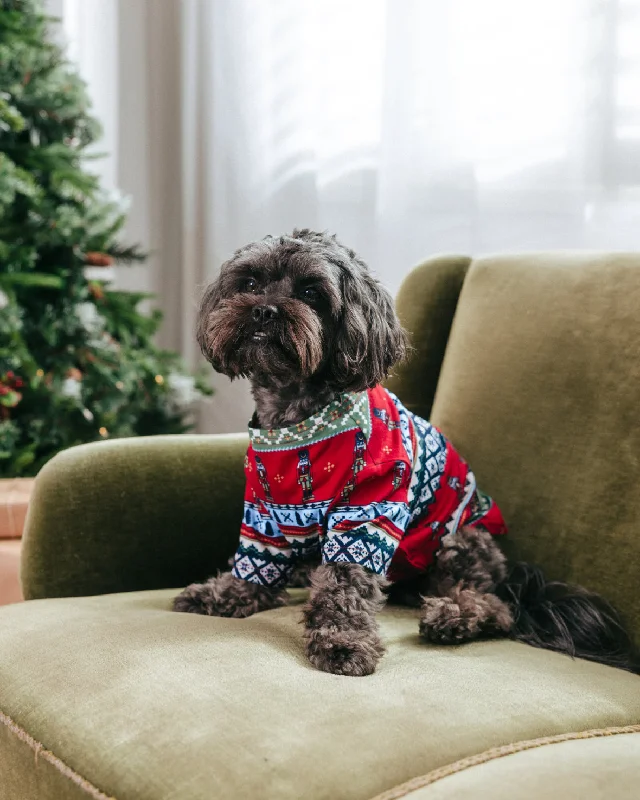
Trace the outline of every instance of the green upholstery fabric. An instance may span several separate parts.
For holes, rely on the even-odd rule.
[[[23,591],[28,599],[113,592],[181,585],[206,577],[225,567],[237,544],[244,489],[243,457],[247,447],[246,435],[209,436],[198,435],[145,437],[84,445],[58,454],[38,475],[26,522],[22,564]]]
[[[418,638],[415,611],[390,607],[381,614],[381,628],[389,650],[375,675],[360,679],[329,675],[315,670],[305,661],[299,617],[303,591],[294,592],[294,605],[240,621],[170,613],[171,590],[81,598],[47,600],[6,607],[0,615],[0,710],[68,766],[101,791],[120,800],[230,800],[250,798],[365,800],[413,777],[494,746],[563,732],[640,722],[640,677],[511,642],[483,642],[453,648],[426,646]],[[0,749],[0,787],[10,774],[16,791],[10,800],[31,800],[26,776],[35,764],[11,764]],[[56,800],[74,797],[75,788]]]
[[[44,757],[41,751],[37,757],[33,748],[3,723],[0,717],[0,799],[5,800],[87,800],[87,792]]]
[[[496,800],[529,800],[533,798],[561,798],[565,800],[637,800],[640,786],[640,734],[636,733],[553,744],[495,759],[439,780],[433,784],[403,795],[404,800],[476,800],[481,797]]]
[[[405,406],[426,418],[429,416],[461,288],[471,260],[468,256],[445,256],[429,259],[417,267],[406,277],[399,291],[396,305],[401,322],[410,335],[412,350],[406,360],[396,368],[385,385],[400,396]]]
[[[601,593],[619,607],[640,644],[640,593],[637,588],[640,559],[640,256],[553,255],[487,258],[472,263],[460,296],[433,408],[432,421],[446,433],[472,465],[481,487],[496,498],[511,529],[504,546],[510,556],[543,566],[551,578],[575,582]]]

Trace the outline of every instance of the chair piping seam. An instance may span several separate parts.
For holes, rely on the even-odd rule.
[[[437,768],[375,796],[370,800],[398,800],[416,790],[432,784],[439,780],[478,765],[509,755],[535,748],[570,741],[633,733],[640,733],[640,724],[620,727],[612,727],[568,733],[517,742],[512,744],[495,747],[478,754],[458,760],[446,766]],[[116,800],[114,796],[107,795],[52,753],[36,740],[7,715],[0,711],[0,722],[21,741],[25,743],[33,750],[36,760],[41,757],[95,800]]]
[[[12,719],[0,710],[0,722],[21,741],[27,744],[34,752],[36,765],[39,757],[41,757],[48,762],[59,772],[88,794],[94,800],[117,800],[113,796],[107,795],[100,790],[93,784],[70,767],[30,735]]]
[[[369,800],[398,800],[417,790],[430,785],[444,778],[481,764],[509,755],[535,748],[575,740],[597,738],[616,735],[634,733],[640,733],[640,723],[635,725],[602,728],[562,734],[521,741],[514,743],[491,748],[481,753],[458,760],[442,767],[437,768],[423,775],[414,778],[380,794],[374,796]]]

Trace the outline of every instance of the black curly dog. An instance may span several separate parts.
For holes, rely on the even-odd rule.
[[[219,278],[207,288],[200,307],[197,336],[201,349],[216,370],[230,377],[249,377],[256,406],[256,424],[263,428],[278,428],[302,422],[346,391],[361,391],[378,384],[405,354],[407,340],[387,291],[372,277],[363,261],[334,237],[304,229],[279,238],[269,237],[240,249],[223,265]],[[384,650],[375,617],[387,597],[420,607],[419,634],[431,643],[458,643],[483,636],[509,636],[529,644],[631,670],[631,645],[616,612],[600,597],[581,589],[545,581],[540,571],[526,565],[515,565],[508,574],[506,560],[491,535],[477,528],[464,528],[443,538],[434,566],[424,578],[409,585],[388,586],[384,580],[356,564],[302,565],[312,589],[304,613],[306,647],[309,659],[319,669],[338,674],[360,676],[372,673]],[[287,592],[250,583],[226,573],[186,588],[174,601],[174,610],[241,618],[286,604]],[[256,308],[262,309],[260,336],[256,334]],[[304,580],[299,574],[294,579],[298,584]]]

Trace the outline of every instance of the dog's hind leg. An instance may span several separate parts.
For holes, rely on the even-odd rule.
[[[318,669],[335,674],[354,676],[364,676],[372,673],[384,651],[375,616],[385,603],[382,588],[385,580],[356,564],[340,563],[320,565],[311,576],[311,594],[303,610],[305,626],[306,651],[310,661]]]
[[[426,595],[423,595],[420,616],[420,634],[426,640],[442,644],[458,643],[483,636],[507,635],[513,626],[513,617],[510,608],[495,593],[496,586],[504,579],[506,572],[505,558],[489,533],[480,529],[468,527],[444,537],[433,568],[428,579]]]
[[[428,641],[441,644],[454,644],[484,636],[492,636],[507,635],[513,624],[513,618],[507,605],[493,593],[482,593],[473,588],[465,589],[455,586],[444,596],[426,596],[422,603],[419,629],[422,637]]]

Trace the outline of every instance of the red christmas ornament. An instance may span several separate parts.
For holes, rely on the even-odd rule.
[[[0,419],[4,420],[9,419],[10,415],[9,409],[14,408],[19,404],[22,398],[22,393],[16,390],[22,387],[23,383],[22,379],[15,376],[14,371],[9,371],[0,378]]]
[[[5,395],[10,391],[14,391],[23,387],[24,385],[24,380],[20,377],[15,375],[14,371],[10,370],[0,377],[0,394]]]

